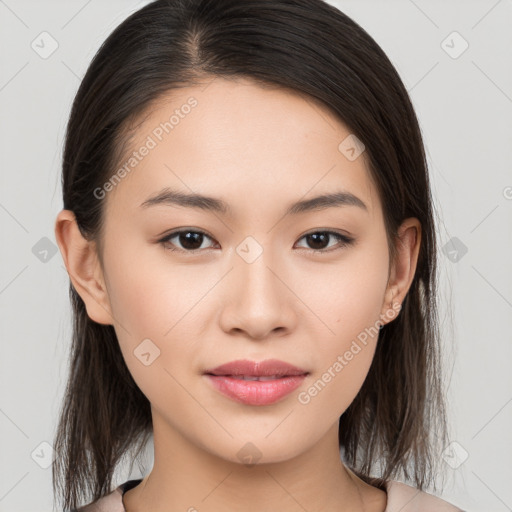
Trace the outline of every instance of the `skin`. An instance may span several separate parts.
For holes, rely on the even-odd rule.
[[[72,283],[85,302],[89,317],[100,324],[113,324],[127,365],[139,387],[151,403],[154,432],[154,467],[141,484],[124,494],[124,504],[128,512],[183,510],[307,511],[385,511],[387,494],[363,482],[344,466],[338,454],[338,419],[355,398],[368,373],[379,336],[370,336],[360,352],[307,404],[300,403],[297,397],[319,379],[365,328],[392,321],[392,304],[401,304],[414,278],[421,235],[418,219],[406,219],[399,229],[398,258],[390,265],[381,204],[362,155],[351,162],[337,147],[351,132],[324,106],[292,91],[266,89],[246,79],[228,80],[218,78],[202,85],[172,91],[137,122],[131,151],[139,148],[156,127],[192,96],[199,102],[106,197],[105,230],[102,266],[96,245],[80,236],[72,211],[60,211],[54,232]],[[299,388],[274,405],[254,406],[238,403],[217,392],[203,375],[204,370],[237,359],[265,360],[270,357],[285,361],[311,372]],[[214,196],[230,203],[231,215],[165,204],[143,209],[139,204],[165,187]],[[292,202],[339,190],[349,191],[366,203],[368,210],[348,205],[284,216],[285,208]],[[175,237],[165,245],[157,241],[177,227],[208,232],[195,254],[185,253],[183,238]],[[304,235],[330,229],[355,238],[355,243],[342,247],[334,236],[315,246]],[[235,251],[247,236],[252,236],[264,252],[250,264]],[[148,366],[133,353],[143,340],[149,338],[161,354]],[[255,465],[247,467],[236,453],[250,441],[262,455]],[[314,248],[323,248],[325,254],[313,253]]]

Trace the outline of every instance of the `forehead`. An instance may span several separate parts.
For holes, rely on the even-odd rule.
[[[126,150],[116,169],[124,168],[123,177],[107,196],[107,203],[122,205],[123,212],[133,211],[149,196],[166,187],[224,198],[232,207],[230,211],[236,212],[252,199],[261,207],[275,203],[277,197],[285,203],[335,190],[344,190],[362,198],[372,216],[380,206],[372,178],[367,169],[364,151],[357,159],[349,159],[343,150],[352,135],[346,125],[318,100],[291,90],[270,86],[262,86],[248,79],[228,80],[215,77],[199,85],[174,89],[156,100],[132,125]]]

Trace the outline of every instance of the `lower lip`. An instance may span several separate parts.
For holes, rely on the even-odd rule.
[[[249,405],[268,405],[278,401],[299,387],[302,383],[306,375],[291,376],[262,381],[256,381],[237,379],[227,376],[206,375],[214,387],[219,391],[228,397],[236,401]]]

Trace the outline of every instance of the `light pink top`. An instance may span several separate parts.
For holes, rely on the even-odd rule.
[[[413,487],[398,481],[391,480],[385,483],[387,495],[387,505],[384,512],[465,512],[459,508],[433,495],[423,491],[419,491]],[[126,512],[122,502],[122,496],[125,483],[119,486],[113,491],[95,502],[83,507],[79,508],[77,512]]]

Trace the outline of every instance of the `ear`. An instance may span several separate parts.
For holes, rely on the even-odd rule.
[[[402,304],[414,278],[421,241],[421,224],[417,218],[408,218],[403,222],[398,230],[398,239],[396,243],[396,256],[395,261],[391,263],[390,275],[388,281],[381,313],[381,318],[384,324],[393,320],[399,313]]]
[[[55,236],[69,276],[73,285],[85,304],[88,316],[97,323],[109,325],[113,323],[110,304],[101,266],[98,257],[95,243],[87,240],[83,237],[78,227],[74,213],[70,210],[62,210],[57,216],[55,224]]]

